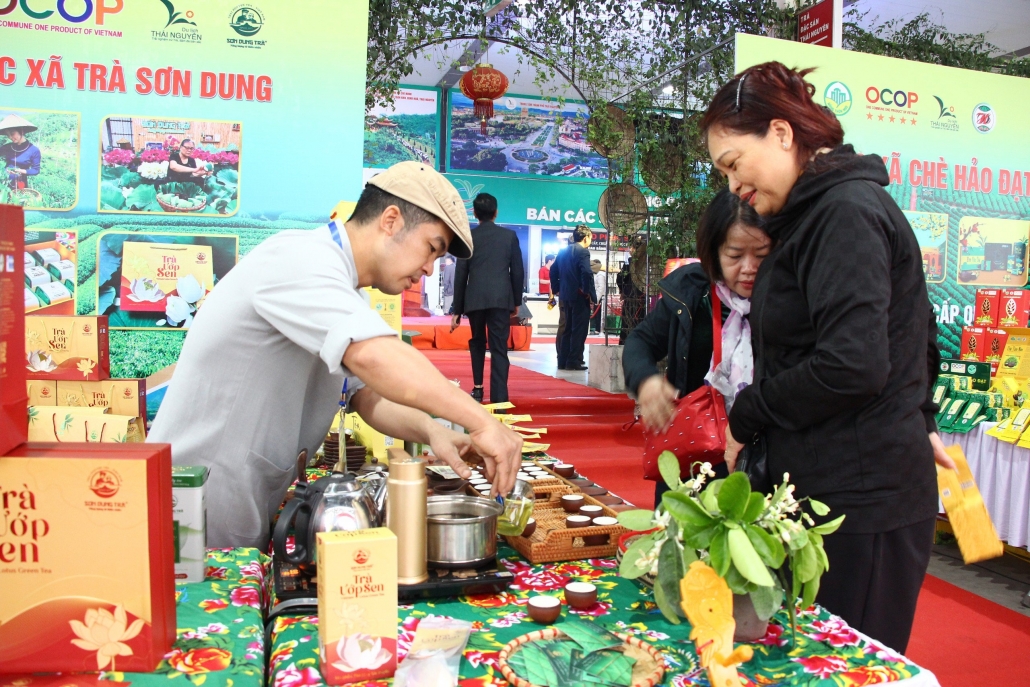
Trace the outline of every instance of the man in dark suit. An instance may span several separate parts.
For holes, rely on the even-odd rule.
[[[550,298],[552,302],[559,302],[558,296],[560,288],[561,278],[561,266],[564,262],[570,248],[573,244],[573,238],[570,234],[568,238],[567,246],[559,251],[554,262],[551,267],[550,272],[550,277],[551,281],[550,285],[551,291]],[[566,314],[564,309],[559,306],[559,318],[558,327],[556,332],[555,345],[556,351],[560,360],[561,352],[561,343],[566,330]]]
[[[509,367],[507,351],[510,328],[510,318],[522,302],[524,287],[524,264],[518,238],[515,232],[494,223],[497,213],[497,200],[492,195],[481,193],[473,201],[473,211],[480,224],[473,230],[476,249],[472,258],[458,261],[455,272],[452,332],[459,326],[462,314],[467,315],[472,332],[469,346],[472,362],[474,386],[472,396],[478,401],[483,401],[483,377],[488,331],[491,357],[491,380],[490,403],[498,403],[508,401],[507,383]]]
[[[564,252],[564,257],[555,264],[560,263],[558,286],[559,299],[565,315],[566,327],[561,340],[561,346],[558,356],[558,368],[568,370],[581,370],[586,369],[583,359],[590,315],[593,305],[597,300],[593,276],[590,266],[589,246],[592,238],[590,230],[585,225],[579,225],[573,235],[573,243]],[[555,284],[552,276],[552,289]]]

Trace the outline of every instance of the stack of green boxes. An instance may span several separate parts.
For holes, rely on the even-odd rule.
[[[998,422],[1008,417],[1013,412],[1011,408],[1004,407],[1004,394],[991,391],[978,391],[971,388],[972,379],[966,376],[950,375],[940,375],[935,385],[933,398],[940,408],[936,418],[939,431],[954,433],[966,433],[982,422]]]

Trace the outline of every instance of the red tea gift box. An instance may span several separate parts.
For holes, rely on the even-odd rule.
[[[29,443],[0,457],[0,505],[9,514],[0,532],[0,673],[125,671],[152,672],[172,647],[176,634],[170,445],[160,444],[131,444]]]
[[[24,293],[24,241],[23,212],[21,208],[7,205],[0,205],[0,351],[5,352],[0,357],[0,455],[27,441],[27,409],[24,324],[24,299],[19,301],[16,296]]]
[[[977,361],[984,362],[986,353],[986,342],[987,330],[982,327],[963,327],[961,335],[961,346],[960,359],[967,361]]]

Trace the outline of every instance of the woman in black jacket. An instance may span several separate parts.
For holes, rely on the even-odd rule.
[[[769,237],[761,228],[762,222],[754,210],[724,188],[708,207],[698,227],[696,238],[700,263],[681,266],[658,283],[663,296],[653,311],[630,332],[624,348],[623,363],[627,389],[639,401],[642,422],[651,429],[661,429],[668,425],[673,415],[674,401],[702,386],[708,377],[731,406],[741,378],[745,384],[750,382],[752,365],[750,338],[747,334],[747,304],[759,265],[772,246]],[[724,363],[717,378],[711,369],[713,360],[713,338],[711,286],[717,284],[722,305]],[[656,482],[655,504],[659,503],[667,487],[662,479]],[[733,352],[737,347],[727,339],[733,332],[741,343],[734,365]],[[667,357],[666,375],[658,373],[658,362]],[[725,477],[728,473],[721,463],[715,467],[718,476]],[[733,310],[741,314],[732,321],[728,320]]]
[[[814,87],[803,79],[807,73],[772,62],[747,69],[719,90],[702,121],[713,163],[728,178],[730,190],[764,217],[776,246],[761,266],[752,297],[751,325],[755,360],[754,383],[740,393],[729,417],[726,461],[732,467],[742,443],[765,435],[770,475],[788,473],[800,496],[814,497],[847,516],[840,530],[824,540],[830,564],[817,600],[859,630],[901,652],[906,650],[918,594],[928,563],[938,505],[934,461],[953,468],[937,436],[929,390],[937,368],[936,326],[925,285],[918,243],[902,211],[884,189],[889,178],[879,155],[860,155],[843,143],[843,130],[833,114],[812,101]]]

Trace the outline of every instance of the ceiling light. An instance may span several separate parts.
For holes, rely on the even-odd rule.
[[[460,72],[466,72],[471,71],[472,67],[469,65],[460,65],[458,68]]]

